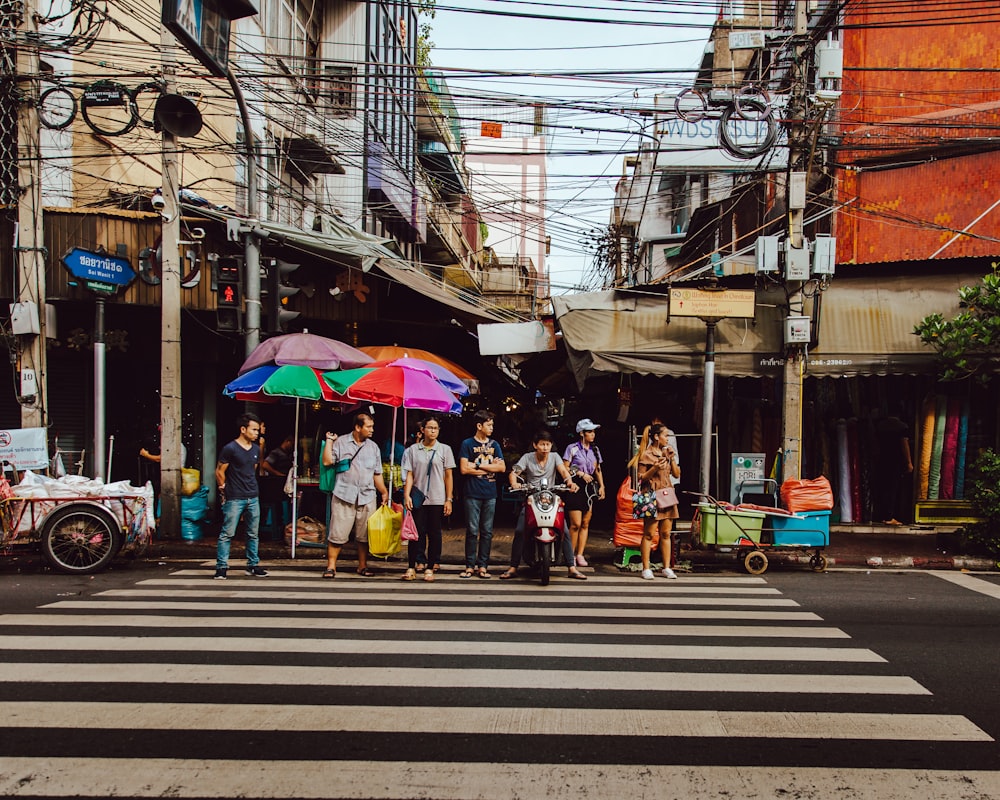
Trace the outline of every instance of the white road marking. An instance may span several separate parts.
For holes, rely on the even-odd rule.
[[[592,626],[601,624],[601,619],[703,619],[775,621],[823,621],[816,613],[801,611],[781,611],[715,610],[658,608],[632,612],[627,609],[575,608],[489,606],[485,607],[406,607],[398,605],[338,605],[333,598],[327,603],[282,603],[275,595],[268,595],[272,602],[172,602],[164,598],[155,601],[119,600],[110,601],[92,600],[55,601],[42,607],[48,609],[66,609],[156,611],[202,611],[217,614],[244,614],[256,612],[347,614],[360,612],[399,615],[405,612],[410,615],[487,615],[517,617],[548,617],[563,618],[577,614],[592,620]],[[422,622],[414,622],[411,627],[418,627]]]
[[[776,674],[755,673],[743,676],[723,672],[709,673],[519,669],[470,669],[383,667],[372,669],[367,667],[242,665],[129,663],[126,670],[119,663],[52,663],[0,663],[0,681],[12,683],[107,683],[111,675],[115,683],[212,684],[379,687],[390,686],[412,686],[440,688],[556,687],[562,690],[623,691],[777,693],[929,695],[929,691],[911,678],[903,676]]]
[[[13,757],[0,762],[0,795],[15,797],[67,796],[84,797],[197,798],[236,797],[371,800],[592,800],[629,797],[638,800],[716,800],[721,797],[762,800],[778,797],[816,798],[837,796],[859,800],[963,800],[1000,797],[1000,771],[871,769],[750,766],[734,767],[588,764],[576,765],[554,764],[346,761],[317,758],[306,761],[177,760],[150,758],[41,758]]]
[[[354,619],[347,617],[256,617],[252,619],[224,616],[203,617],[155,615],[49,614],[0,614],[0,626],[47,627],[76,627],[207,628],[231,631],[273,629],[284,630],[363,631],[434,632],[451,633],[484,632],[483,622],[467,620],[444,620]],[[615,636],[644,637],[674,636],[685,637],[848,639],[848,634],[837,628],[815,626],[711,625],[646,623],[636,624],[610,622],[600,623],[560,622],[558,628],[561,636]],[[488,627],[489,633],[535,634],[553,635],[554,629],[552,622],[514,621],[510,622],[491,621]],[[762,619],[757,614],[769,614],[774,612],[723,613],[697,610],[669,615],[691,619]],[[78,607],[89,608],[93,605],[85,602]],[[105,604],[116,609],[119,604]]]
[[[4,703],[5,726],[18,728],[184,730],[360,732],[398,732],[432,734],[453,733],[503,735],[569,735],[714,737],[833,740],[987,742],[994,739],[966,718],[958,715],[827,712],[763,712],[692,710],[443,707],[168,703],[27,701]]]
[[[886,663],[884,659],[868,649],[852,648],[706,646],[649,645],[633,645],[556,642],[457,642],[452,641],[290,638],[263,638],[255,635],[238,637],[86,636],[32,636],[0,637],[0,651],[34,650],[123,652],[180,651],[186,652],[303,653],[325,654],[475,656],[546,658],[550,657],[636,659],[722,660],[862,663]]]
[[[942,579],[950,582],[967,589],[986,595],[995,599],[1000,599],[1000,586],[986,580],[961,572],[932,570],[930,574]]]
[[[151,597],[163,597],[167,594],[172,598],[216,598],[249,600],[270,598],[277,601],[300,600],[324,600],[329,604],[337,603],[359,607],[363,604],[378,600],[397,603],[392,607],[399,611],[405,599],[417,599],[400,591],[372,592],[348,596],[338,593],[325,593],[318,591],[275,591],[223,588],[179,589],[166,592],[161,590],[117,589],[100,592],[95,596],[136,598]],[[752,608],[767,607],[798,607],[798,602],[784,598],[735,598],[665,595],[661,597],[630,597],[622,602],[631,605],[663,606],[668,605],[710,606],[736,605]],[[522,603],[527,599],[495,594],[477,595],[467,596],[421,597],[422,602],[449,600],[455,603],[480,603],[488,605],[489,609],[504,609],[515,603]],[[538,608],[553,609],[565,614],[565,609],[585,609],[587,615],[608,610],[585,603],[585,597],[576,598],[564,596],[540,599]],[[444,613],[450,611],[450,607],[442,607]],[[621,610],[613,610],[617,615]]]

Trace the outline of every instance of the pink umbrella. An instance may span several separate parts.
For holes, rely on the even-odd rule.
[[[270,338],[261,343],[247,358],[239,370],[239,375],[257,367],[268,365],[294,365],[311,367],[322,370],[333,370],[365,366],[373,360],[370,356],[347,344],[336,340],[312,334],[305,331]]]

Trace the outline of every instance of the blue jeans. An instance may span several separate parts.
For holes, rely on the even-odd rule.
[[[467,525],[465,543],[465,565],[467,569],[482,567],[487,568],[489,560],[496,503],[496,498],[487,499],[471,498],[465,497],[465,506]]]
[[[228,567],[231,541],[236,532],[239,521],[245,514],[247,540],[246,551],[247,567],[255,567],[259,562],[258,550],[259,534],[260,511],[259,498],[251,498],[227,500],[222,504],[223,522],[217,545],[217,556],[216,569],[224,569]]]

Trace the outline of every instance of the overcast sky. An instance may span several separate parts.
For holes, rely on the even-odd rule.
[[[554,294],[596,286],[590,258],[582,244],[584,232],[608,225],[615,184],[622,174],[623,155],[637,151],[643,122],[633,112],[636,107],[650,107],[653,94],[688,85],[701,58],[714,16],[715,3],[679,2],[620,2],[613,0],[514,2],[506,0],[439,0],[431,38],[435,45],[431,58],[435,66],[444,68],[460,113],[471,105],[473,96],[496,91],[549,101],[548,123],[554,125],[549,163],[548,232],[553,242],[548,264]],[[589,23],[461,12],[448,7],[545,16],[601,18],[605,22]],[[451,69],[562,72],[565,76],[472,76]],[[572,74],[599,71],[618,73],[600,76]],[[593,108],[584,109],[566,108],[577,101]]]

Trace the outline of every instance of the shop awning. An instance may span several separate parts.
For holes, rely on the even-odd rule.
[[[258,228],[267,233],[279,244],[339,264],[368,270],[381,258],[398,259],[400,255],[392,241],[363,232],[333,218],[328,218],[324,220],[326,230],[322,232],[309,231],[273,221],[262,220],[255,223]],[[187,212],[222,222],[233,221],[244,225],[246,221],[231,213],[207,207],[184,204]]]
[[[482,322],[512,322],[523,321],[522,317],[513,312],[497,307],[475,294],[463,291],[428,274],[410,263],[397,259],[380,259],[375,267],[388,278],[399,284]]]
[[[950,275],[874,277],[834,277],[818,311],[818,345],[808,351],[807,372],[808,377],[929,373],[935,371],[935,355],[911,331],[927,315],[938,311],[948,318],[958,312],[958,287],[980,281],[978,273]],[[629,290],[555,296],[553,303],[576,380],[581,389],[589,376],[604,373],[634,373],[667,376],[698,376],[702,375],[706,326],[700,319],[668,317],[667,294]],[[754,377],[780,374],[784,365],[782,293],[757,293],[757,317],[753,320],[720,320],[716,330],[716,374],[721,377]],[[807,303],[805,314],[813,314],[812,303]]]
[[[477,322],[505,322],[524,321],[520,315],[493,305],[476,294],[464,291],[430,275],[402,258],[391,239],[384,239],[357,230],[335,220],[327,220],[328,231],[322,233],[309,231],[270,221],[258,221],[257,227],[272,236],[277,244],[341,265],[360,269],[367,272],[375,268],[387,278],[422,295],[463,313]],[[233,220],[244,224],[243,220],[223,211],[199,206],[187,206],[191,213],[223,222]]]

